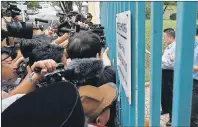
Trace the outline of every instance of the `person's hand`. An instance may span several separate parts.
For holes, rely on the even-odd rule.
[[[48,35],[49,35],[52,40],[54,36],[54,34],[55,34],[53,29],[50,28],[48,31]]]
[[[63,42],[58,45],[61,46],[65,48],[66,47],[68,43],[68,39]]]
[[[44,33],[44,34],[52,39],[53,39],[55,33],[53,29],[49,28],[45,30]]]
[[[26,67],[27,73],[28,75],[32,73],[32,71],[29,65]]]
[[[88,29],[89,27],[89,25],[81,22],[78,22],[78,25],[80,25],[80,28]]]
[[[171,55],[170,57],[169,55],[170,60],[173,61],[175,60],[175,57]]]
[[[108,55],[109,50],[108,46],[103,53],[102,56],[103,62],[105,67],[106,66],[111,66],[111,62]]]
[[[51,72],[55,70],[56,70],[56,62],[54,60],[50,59],[46,60],[40,61],[34,63],[31,67],[32,71],[33,70],[36,68],[41,68],[41,72],[39,73],[35,73],[33,76],[33,80],[36,81],[40,80],[43,76],[49,72]]]
[[[14,66],[18,67],[20,63],[24,60],[24,57],[22,56],[18,58],[14,61],[13,62]]]
[[[3,91],[1,91],[1,99],[4,99],[10,96],[9,95],[7,92]]]

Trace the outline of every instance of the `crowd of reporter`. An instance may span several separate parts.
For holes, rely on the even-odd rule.
[[[9,36],[6,39],[2,40],[1,54],[2,70],[2,78],[1,82],[2,92],[2,127],[66,127],[103,126],[114,127],[115,125],[116,109],[116,102],[118,91],[116,85],[116,77],[114,68],[112,66],[108,56],[108,48],[103,49],[104,48],[100,36],[87,29],[91,22],[87,23],[79,22],[80,27],[85,29],[71,34],[69,32],[65,32],[58,36],[55,29],[37,30],[33,30],[33,35],[31,39],[19,38]],[[52,79],[47,79],[50,75],[62,77],[60,78],[62,79],[53,81]],[[59,67],[63,67],[60,70]]]

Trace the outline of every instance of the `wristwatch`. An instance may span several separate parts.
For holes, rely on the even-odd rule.
[[[35,72],[32,72],[29,77],[30,82],[33,84],[37,84],[38,82],[39,81],[34,81],[33,78],[33,74],[34,76]]]

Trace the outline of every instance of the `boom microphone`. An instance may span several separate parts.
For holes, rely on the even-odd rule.
[[[38,20],[39,22],[48,23],[48,20],[44,20],[39,18],[35,18],[36,23]]]

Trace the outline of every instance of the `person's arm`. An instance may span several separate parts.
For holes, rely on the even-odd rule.
[[[33,30],[33,34],[38,35],[42,34],[42,32],[39,28],[38,30]]]
[[[175,60],[175,46],[174,46],[170,49],[165,49],[164,53],[162,57],[162,66],[168,68],[174,68]]]
[[[4,99],[10,96],[9,95],[7,92],[3,91],[1,91],[1,99]]]
[[[32,91],[36,86],[36,84],[35,84],[32,82],[31,82],[29,78],[31,73],[28,73],[24,80],[19,84],[16,88],[9,92],[9,96],[11,96],[17,94],[26,94]],[[38,79],[37,80],[35,76],[34,76],[31,78],[35,81],[39,80]]]
[[[31,73],[31,71],[29,71],[27,75],[23,81],[13,90],[9,92],[9,96],[11,96],[17,94],[26,94],[32,91],[36,86],[35,82],[40,80],[42,76],[43,77],[47,72],[54,71],[56,68],[56,62],[53,60],[42,60],[44,61],[39,61],[34,63],[31,68],[33,70],[37,67],[42,68],[41,73]],[[32,81],[30,78],[32,75]]]
[[[103,53],[102,56],[104,66],[111,66],[111,62],[108,55],[109,50],[108,46]]]
[[[60,44],[58,45],[61,46],[65,48],[68,44],[68,39],[66,40]]]
[[[198,66],[193,66],[193,70],[196,72],[198,72]]]
[[[19,51],[16,58],[12,61],[14,63],[15,67],[19,67],[18,66],[24,59],[24,58],[21,53],[20,51]]]
[[[65,33],[65,34],[57,39],[56,39],[55,43],[59,45],[60,44],[69,38],[69,34],[67,33]]]
[[[79,24],[81,29],[88,30],[89,29],[89,25],[81,22],[78,22],[78,24]]]
[[[1,47],[4,47],[8,46],[6,42],[6,37],[1,43]]]

